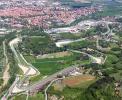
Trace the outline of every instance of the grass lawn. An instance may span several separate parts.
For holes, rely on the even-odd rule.
[[[40,91],[40,93],[35,94],[37,95],[29,96],[28,100],[44,100],[44,93],[43,95]]]
[[[41,92],[39,93],[35,94],[37,95],[29,96],[28,100],[44,100],[44,96]],[[23,95],[18,95],[13,98],[12,100],[26,100],[27,95],[21,94]]]
[[[36,59],[35,63],[31,63],[41,72],[41,74],[45,75],[49,75],[61,70],[61,69],[71,66],[79,55],[75,54],[73,55],[59,58],[55,58],[51,59],[52,58],[48,59]]]
[[[42,79],[44,78],[42,77],[46,77],[44,75],[40,74],[40,75],[33,77],[30,78],[30,84],[34,84],[33,83],[38,81]]]
[[[90,64],[92,61],[89,60],[91,59],[87,60],[79,60],[75,61],[76,64],[87,65],[85,64]]]
[[[26,95],[22,94],[23,95],[17,95],[12,99],[15,100],[26,100]]]
[[[16,49],[18,59],[16,58],[15,58],[18,62],[19,63],[23,65],[28,66],[28,65],[22,57],[19,51],[17,46],[15,44],[15,51]]]
[[[61,38],[64,39],[77,39],[81,38],[81,33],[77,34],[67,33],[60,33]]]
[[[72,53],[68,51],[64,51],[62,52],[50,53],[49,54],[39,55],[35,58],[40,59],[53,58],[58,58],[72,55]]]
[[[34,56],[28,55],[23,55],[24,57],[27,61],[27,62],[32,63],[34,63],[36,58]]]

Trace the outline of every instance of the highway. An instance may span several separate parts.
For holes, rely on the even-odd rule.
[[[27,87],[26,90],[30,90],[28,91],[32,92],[37,89],[38,90],[39,89],[43,89],[44,85],[46,85],[46,84],[51,82],[53,80],[57,78],[57,76],[61,74],[62,75],[68,75],[69,73],[70,72],[71,72],[77,68],[79,66],[77,65],[73,66],[71,66],[60,71],[52,75],[51,75],[48,77],[44,79],[39,81],[32,85]]]

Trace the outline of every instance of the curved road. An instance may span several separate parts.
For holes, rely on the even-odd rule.
[[[2,100],[5,100],[6,97],[6,99],[13,93],[18,93],[26,90],[22,88],[23,84],[26,80],[26,79],[34,76],[40,74],[40,72],[30,64],[26,61],[22,55],[22,54],[19,53],[16,49],[17,44],[20,42],[21,42],[21,38],[16,38],[14,39],[13,40],[9,42],[9,45],[14,55],[16,60],[17,60],[18,64],[18,67],[23,71],[24,75],[23,74],[23,79],[19,79],[21,78],[17,75],[15,81],[14,82],[7,92],[3,97]]]

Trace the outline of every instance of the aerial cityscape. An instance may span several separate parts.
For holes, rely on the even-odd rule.
[[[122,100],[122,0],[0,0],[0,100]]]

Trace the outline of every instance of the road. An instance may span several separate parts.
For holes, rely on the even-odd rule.
[[[108,39],[109,34],[110,35],[112,35],[113,34],[111,29],[109,27],[110,22],[111,23],[115,23],[113,22],[101,21],[97,22],[100,23],[98,22],[102,23],[103,22],[106,26],[107,30],[108,31],[102,34],[105,35],[107,34],[108,35],[106,38],[106,39],[103,40],[107,41],[111,41]],[[96,43],[96,45],[97,49],[103,51],[108,51],[106,52],[110,51],[111,48],[110,47],[106,48],[102,48],[99,44],[100,37],[98,37]],[[113,40],[114,40],[114,39],[113,38]]]
[[[27,62],[22,55],[22,54],[19,53],[15,48],[20,41],[21,43],[21,38],[17,38],[19,37],[16,38],[9,42],[9,45],[14,55],[16,60],[17,60],[18,64],[18,68],[19,66],[20,70],[21,68],[24,74],[23,75],[23,79],[21,79],[17,74],[16,79],[12,85],[3,97],[4,99],[9,97],[9,95],[10,97],[12,93],[16,93],[21,92],[26,90],[21,89],[21,87],[19,87],[19,85],[22,86],[24,82],[23,81],[27,82],[26,81],[25,79],[28,77],[32,77],[40,74],[40,72],[30,64],[28,63]]]
[[[4,70],[2,80],[3,78],[3,84],[0,86],[4,86],[3,87],[7,84],[10,77],[9,72],[9,67],[10,67],[8,62],[8,58],[6,48],[5,41],[3,41],[3,50],[5,61],[4,68],[5,66]]]
[[[78,23],[78,24],[74,26],[67,27],[63,28],[65,27],[61,28],[54,28],[47,30],[44,31],[49,34],[54,33],[58,33],[56,34],[61,33],[69,33],[67,32],[73,33],[77,33],[81,31],[79,30],[83,30],[81,29],[86,30],[90,29],[91,26],[95,26],[102,23],[103,25],[103,22],[106,26],[108,30],[106,30],[108,31],[102,34],[106,35],[104,34],[109,34],[111,30],[110,29],[108,25],[112,23],[113,23],[115,22],[103,21],[104,20],[100,21],[90,20],[84,20],[86,21],[82,21]]]
[[[68,73],[74,70],[79,66],[77,65],[74,66],[71,66],[58,72],[54,74],[49,76],[50,77],[45,78],[42,80],[41,80],[30,86],[29,86],[26,88],[25,89],[30,91],[33,92],[34,90],[43,89],[44,85],[46,85],[46,84],[51,82],[53,80],[57,78],[57,76],[61,74],[61,75],[65,75],[70,74]]]
[[[82,39],[72,40],[65,40],[59,41],[55,43],[57,47],[64,47],[62,46],[75,42],[77,42],[82,41],[87,39],[85,38],[80,38]]]
[[[12,85],[11,86],[1,99],[2,100],[7,100],[9,96],[13,95],[12,94],[13,89],[17,83],[19,78],[18,77],[17,75],[16,78]]]
[[[50,86],[55,82],[59,80],[65,79],[63,78],[57,78],[53,80],[52,80],[45,90],[44,92],[45,96],[45,100],[48,100],[48,96],[47,92]]]
[[[81,53],[85,55],[86,55],[91,58],[91,61],[92,59],[94,63],[103,64],[102,61],[103,60],[99,57],[95,57],[87,53],[76,50],[72,50],[68,49],[69,51],[77,53]]]

